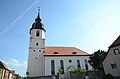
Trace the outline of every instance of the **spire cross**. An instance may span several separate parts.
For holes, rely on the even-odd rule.
[[[40,7],[38,7],[38,13],[40,13]]]
[[[38,7],[38,14],[37,18],[41,21],[40,16],[40,7]]]

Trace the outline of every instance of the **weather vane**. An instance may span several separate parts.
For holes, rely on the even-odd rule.
[[[40,12],[40,7],[38,7],[38,12]]]

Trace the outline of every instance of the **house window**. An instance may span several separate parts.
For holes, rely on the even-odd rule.
[[[111,68],[114,69],[118,68],[117,67],[117,65],[115,64],[111,64]]]
[[[36,43],[36,46],[38,46],[38,43]]]
[[[54,75],[55,73],[55,63],[53,59],[51,62],[51,74]]]
[[[72,63],[72,60],[69,60],[69,63]]]
[[[80,68],[80,60],[78,58],[77,63],[77,67]]]
[[[60,74],[64,74],[64,65],[63,60],[60,60],[60,66],[62,70],[62,73]]]
[[[115,55],[120,54],[120,52],[118,48],[116,49],[114,49],[114,53]]]
[[[36,32],[36,37],[39,37],[39,31]]]

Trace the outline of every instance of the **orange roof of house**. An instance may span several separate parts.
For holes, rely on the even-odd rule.
[[[50,46],[46,46],[45,49],[45,51],[44,55],[47,56],[84,56],[89,55],[89,54],[77,48],[73,47],[60,47]]]
[[[3,69],[7,69],[7,68],[6,64],[1,61],[0,62],[0,68]]]

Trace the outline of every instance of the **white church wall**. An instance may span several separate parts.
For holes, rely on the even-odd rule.
[[[55,75],[57,75],[58,69],[60,66],[60,60],[63,60],[64,64],[64,72],[66,72],[70,69],[67,69],[71,67],[70,66],[73,68],[77,68],[77,60],[80,60],[80,65],[81,69],[85,69],[85,59],[88,60],[89,58],[89,56],[45,56],[45,75],[51,75],[51,61],[54,60],[55,64]],[[88,64],[89,69],[93,68]],[[72,61],[70,64],[69,60],[73,60]]]

